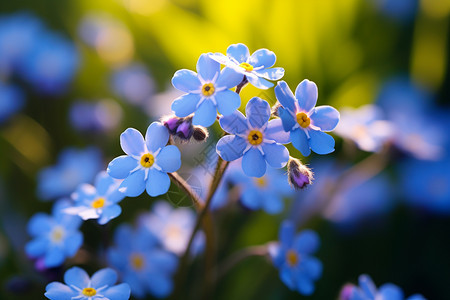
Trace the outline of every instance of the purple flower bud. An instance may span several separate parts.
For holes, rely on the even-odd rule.
[[[201,142],[205,141],[208,137],[208,132],[206,128],[199,126],[194,126],[194,128],[193,137],[195,141]]]
[[[192,137],[193,133],[193,126],[191,120],[184,120],[178,127],[176,131],[176,135],[180,138],[183,139],[188,140]]]
[[[339,300],[347,300],[351,299],[351,297],[356,286],[352,284],[348,283],[349,284],[345,284],[342,288],[339,295]]]
[[[290,185],[295,189],[302,189],[308,185],[312,184],[313,177],[313,173],[309,168],[302,164],[300,160],[291,157],[289,161],[287,166],[288,174],[288,180]]]
[[[179,118],[175,116],[171,116],[165,120],[163,120],[163,125],[168,129],[171,134],[175,134],[180,123],[182,119]]]

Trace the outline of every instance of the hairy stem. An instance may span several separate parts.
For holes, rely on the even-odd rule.
[[[177,172],[172,172],[174,173],[168,173],[168,174],[171,178],[177,185],[179,187],[186,192],[186,193],[191,199],[197,211],[201,210],[202,204],[200,198],[197,194],[191,187]]]

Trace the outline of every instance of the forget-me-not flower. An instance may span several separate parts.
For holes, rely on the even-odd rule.
[[[94,219],[98,219],[98,223],[102,225],[106,224],[110,220],[121,214],[121,207],[117,204],[126,196],[121,192],[119,191],[120,181],[109,176],[106,172],[102,171],[97,176],[95,186],[88,184],[84,184],[78,187],[75,193],[72,194],[72,198],[75,202],[75,205],[65,210],[67,213],[80,216],[83,220]]]
[[[123,150],[127,155],[125,155],[115,158],[108,166],[107,172],[111,177],[119,179],[124,179],[119,188],[126,196],[133,197],[139,196],[145,189],[150,196],[158,196],[166,193],[170,186],[170,179],[167,173],[175,172],[181,167],[180,151],[175,145],[167,145],[169,138],[169,133],[167,128],[159,122],[153,122],[148,128],[146,133],[145,140],[140,132],[133,128],[129,128],[122,133],[120,137],[120,143]]]
[[[241,112],[237,111],[228,116],[222,116],[220,119],[220,124],[223,129],[230,134],[223,137],[218,141],[216,148],[217,153],[226,161],[234,161],[242,156],[242,169],[246,175],[254,177],[262,177],[265,173],[267,164],[274,168],[281,168],[285,166],[289,158],[289,153],[286,147],[280,143],[289,142],[289,135],[284,132],[279,119],[269,121],[271,110],[268,102],[257,97],[253,97],[247,104],[246,109],[246,118]]]
[[[284,130],[290,133],[290,138],[293,145],[296,148],[305,156],[309,156],[311,150],[318,154],[327,154],[333,152],[335,143],[333,137],[325,133],[334,129],[337,125],[339,121],[339,112],[334,108],[330,106],[321,106],[315,107],[318,96],[318,89],[314,82],[307,80],[303,80],[297,87],[294,96],[286,82],[280,81],[275,88],[276,97],[282,106],[278,108],[278,113],[282,121]]]
[[[47,285],[45,295],[49,300],[128,300],[130,296],[130,286],[126,283],[114,285],[117,281],[118,277],[116,272],[109,268],[102,269],[94,273],[91,278],[83,269],[77,267],[73,267],[65,272],[64,277],[65,284],[58,282],[52,282]]]
[[[171,107],[177,117],[186,117],[194,112],[193,124],[208,127],[215,122],[217,115],[216,110],[223,115],[229,115],[239,108],[240,104],[240,96],[229,89],[234,87],[242,81],[242,75],[238,73],[233,69],[228,67],[220,70],[220,64],[208,56],[208,54],[202,54],[199,58],[197,64],[197,73],[186,69],[178,70],[174,75],[172,79],[173,86],[179,90],[187,93],[174,100]]]
[[[30,220],[28,224],[28,232],[34,239],[26,244],[25,249],[28,256],[37,259],[37,263],[42,263],[44,267],[49,268],[60,266],[66,258],[74,256],[83,243],[83,235],[79,230],[82,220],[77,216],[68,215],[63,210],[70,206],[69,201],[61,200],[54,204],[52,215],[41,213],[35,214]]]
[[[320,241],[318,236],[313,230],[305,230],[296,235],[293,223],[289,221],[284,221],[280,227],[279,236],[280,243],[270,244],[269,249],[269,253],[275,266],[279,269],[280,277],[284,284],[288,286],[290,290],[294,290],[304,295],[311,295],[314,291],[314,282],[322,275],[322,263],[311,255],[318,249]]]
[[[275,68],[270,68],[276,63],[276,57],[275,53],[267,49],[260,49],[256,51],[251,55],[247,46],[241,43],[230,45],[227,50],[227,55],[223,55],[222,53],[215,53],[210,55],[211,58],[224,65],[233,69],[237,72],[243,75],[242,78],[246,77],[249,82],[254,86],[261,89],[267,89],[275,85],[267,80],[280,80],[284,75],[284,69],[279,67]]]

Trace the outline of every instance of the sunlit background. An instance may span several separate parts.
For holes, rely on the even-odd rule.
[[[235,203],[217,212],[218,261],[242,247],[276,241],[279,224],[288,216],[302,228],[316,229],[321,239],[321,247],[316,256],[324,263],[323,275],[310,299],[337,299],[342,285],[356,282],[360,274],[369,273],[377,284],[392,282],[402,287],[406,294],[420,293],[429,299],[446,299],[450,294],[450,160],[448,131],[450,127],[449,24],[450,0],[281,0],[216,1],[210,0],[127,0],[29,1],[2,1],[0,10],[0,299],[41,299],[48,281],[60,280],[64,270],[73,265],[80,265],[92,272],[105,265],[105,257],[94,258],[111,242],[114,229],[122,222],[133,223],[139,214],[148,210],[156,200],[147,195],[126,199],[121,204],[123,213],[104,228],[93,222],[84,222],[85,243],[78,254],[58,270],[38,271],[23,250],[30,238],[26,228],[29,218],[38,211],[50,213],[53,199],[70,195],[79,183],[92,182],[98,171],[104,170],[111,159],[121,154],[119,134],[130,126],[144,132],[149,123],[169,113],[172,100],[182,94],[169,83],[175,71],[182,68],[193,69],[200,54],[208,52],[224,52],[231,43],[244,43],[253,51],[264,47],[277,53],[276,66],[285,68],[284,80],[293,88],[306,77],[319,86],[319,104],[333,105],[341,112],[341,122],[333,134],[336,140],[336,152],[326,156],[313,155],[304,159],[294,147],[289,148],[292,155],[303,159],[315,172],[315,184],[286,199],[283,212],[276,215],[246,209]],[[270,262],[260,257],[251,257],[235,267],[216,284],[214,299],[296,299],[304,297],[284,286]],[[194,174],[210,144],[181,145],[183,164],[179,173],[186,178]],[[196,299],[203,282],[201,258],[195,261],[183,290],[183,299]],[[242,107],[255,95],[275,104],[274,89],[262,91],[248,85],[241,93]],[[169,194],[159,197],[176,205],[189,206],[186,198],[173,183]],[[211,140],[218,139],[218,124],[210,128]],[[60,166],[53,174],[40,172],[48,166]],[[330,192],[322,191],[329,185],[334,186]]]

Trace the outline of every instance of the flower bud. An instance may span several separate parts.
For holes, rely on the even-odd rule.
[[[302,164],[300,160],[291,157],[289,161],[287,166],[288,174],[288,180],[290,185],[295,189],[302,189],[308,185],[312,184],[313,177],[313,173],[309,168]]]
[[[178,127],[176,131],[176,136],[183,140],[188,140],[192,137],[194,129],[191,121],[193,119],[186,120],[185,118]]]
[[[201,142],[205,141],[208,137],[208,132],[206,128],[199,126],[194,126],[193,137],[194,140],[200,142]]]
[[[342,288],[339,295],[339,300],[347,300],[351,299],[351,297],[353,293],[354,289],[356,289],[356,286],[352,284],[348,283],[349,284],[345,284]]]
[[[179,125],[182,121],[184,119],[174,116],[170,116],[162,120],[163,125],[169,130],[170,134],[176,134],[177,129]]]

